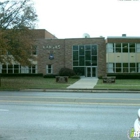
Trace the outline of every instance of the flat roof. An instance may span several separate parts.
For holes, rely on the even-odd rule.
[[[140,36],[107,36],[107,38],[114,39],[140,39]]]

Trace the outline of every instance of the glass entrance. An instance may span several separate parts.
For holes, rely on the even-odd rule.
[[[86,67],[86,77],[96,77],[96,67]]]

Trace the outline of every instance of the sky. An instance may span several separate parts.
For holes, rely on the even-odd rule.
[[[125,34],[128,36],[140,36],[140,0],[33,0],[35,5],[34,6],[36,10],[36,12],[38,16],[37,29],[45,29],[54,35],[58,38],[82,38],[84,33],[88,33],[91,37],[97,37],[101,36],[105,37],[110,36],[122,36],[120,35]]]

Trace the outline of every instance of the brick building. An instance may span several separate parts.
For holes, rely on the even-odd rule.
[[[105,42],[104,38],[100,37],[98,38],[85,38],[65,39],[41,39],[37,41],[39,41],[38,48],[38,73],[49,74],[58,74],[59,70],[64,67],[66,67],[72,69],[78,74],[82,76],[91,77],[96,77],[100,76],[105,75],[106,71],[106,55]]]
[[[32,73],[42,73],[43,75],[50,74],[58,74],[60,69],[65,67],[72,69],[79,75],[89,77],[98,77],[113,73],[116,74],[120,73],[121,74],[129,74],[140,73],[140,37],[127,37],[124,33],[124,35],[119,37],[115,37],[111,36],[106,39],[102,37],[90,38],[87,35],[86,38],[77,38],[63,39],[59,39],[47,31],[43,29],[34,30],[33,31],[37,38],[36,43],[37,47],[34,53],[38,60],[33,62],[31,66],[22,66],[16,63],[10,64],[0,64],[0,73],[10,74],[21,73],[27,73],[25,74]]]
[[[19,64],[1,64],[0,67],[0,73],[12,74],[19,73],[42,73],[43,75],[50,74],[58,74],[60,69],[65,67],[68,68],[72,69],[78,74],[82,76],[91,77],[96,77],[101,76],[106,74],[106,58],[105,39],[102,37],[92,38],[88,38],[88,36],[85,36],[86,38],[61,39],[57,39],[55,36],[48,32],[49,31],[38,29],[40,30],[33,30],[33,31],[37,38],[36,43],[37,47],[34,53],[34,54],[37,58],[37,61],[32,62],[32,66],[22,66]]]

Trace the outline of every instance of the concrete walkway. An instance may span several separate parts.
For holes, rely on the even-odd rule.
[[[81,79],[68,87],[66,88],[69,89],[93,89],[96,84],[97,84],[98,80],[98,78],[93,78],[85,77],[81,77]]]

